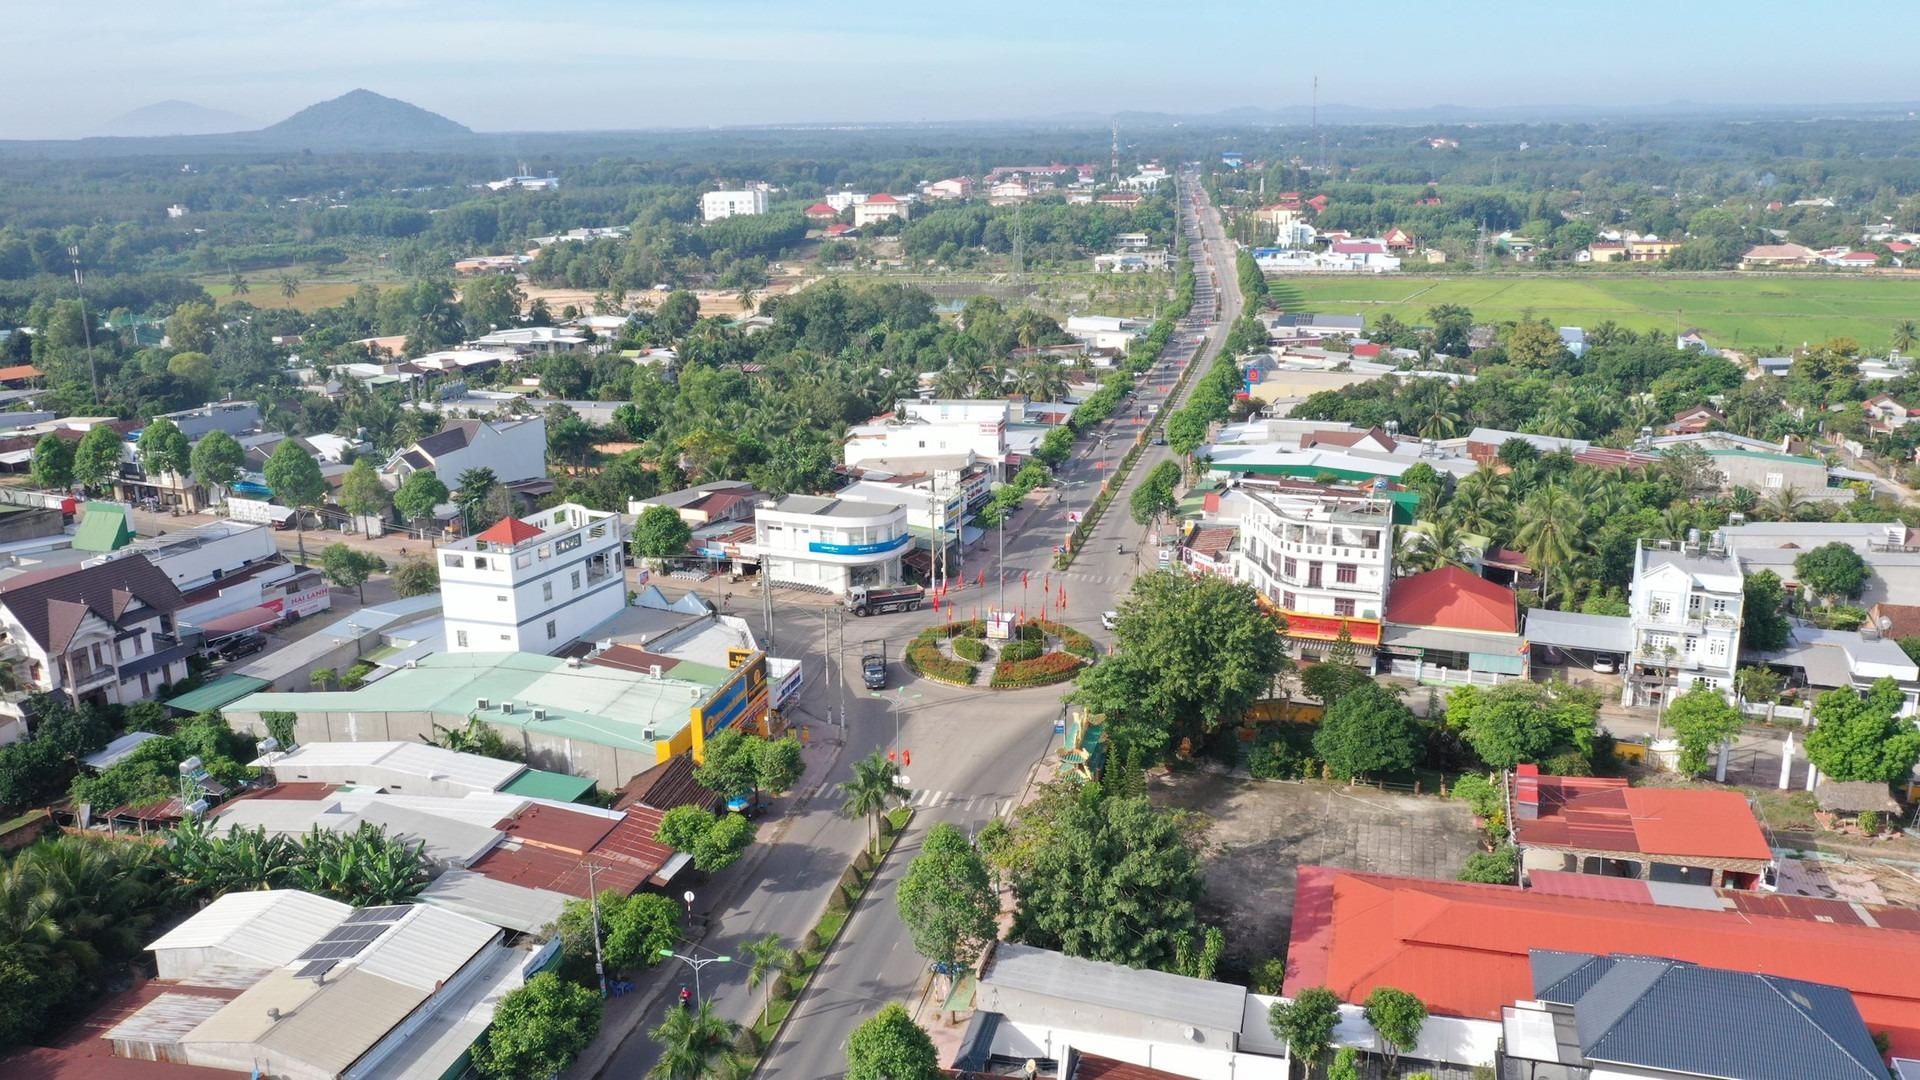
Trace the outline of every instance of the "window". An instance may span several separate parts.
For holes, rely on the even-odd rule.
[[[1711,604],[1711,610],[1714,615],[1723,615],[1727,612],[1728,602],[1725,598],[1714,598]]]
[[[1727,641],[1723,638],[1715,638],[1709,641],[1709,655],[1718,658],[1725,658],[1727,651]]]
[[[550,558],[552,554],[551,546],[546,544],[541,544],[537,549],[538,558],[544,560]]]
[[[1782,473],[1774,472],[1768,472],[1765,477],[1765,488],[1779,490],[1784,484],[1784,477]]]
[[[582,544],[582,537],[578,535],[561,538],[555,545],[556,553],[562,553],[576,549]]]
[[[462,555],[454,554],[450,554],[445,557],[444,566],[455,569],[464,568],[465,563]]]
[[[572,572],[570,576],[572,589],[578,591],[581,585],[581,574],[578,570]]]
[[[1322,587],[1322,563],[1311,563],[1308,568],[1307,585],[1311,588],[1317,588]]]
[[[1336,582],[1348,584],[1357,583],[1357,566],[1353,564],[1336,564]]]
[[[1291,591],[1286,591],[1282,593],[1282,607],[1290,611],[1296,609],[1296,595]]]
[[[1355,614],[1355,601],[1350,598],[1336,598],[1334,604],[1336,616],[1351,616]]]
[[[509,595],[504,593],[496,594],[496,600],[499,602],[507,602],[509,599]]]
[[[542,583],[542,597],[544,601],[551,601],[553,597],[552,581],[546,581]]]
[[[1685,636],[1684,643],[1684,651],[1690,654],[1698,652],[1698,637],[1690,634]]]
[[[460,648],[464,648],[468,647],[468,634],[466,630],[456,630],[456,645]]]
[[[556,620],[548,620],[545,625],[546,636],[548,640],[554,640],[557,636]]]
[[[1285,576],[1291,578],[1297,575],[1297,563],[1294,558],[1288,557],[1283,560],[1283,572]]]
[[[475,570],[483,570],[488,569],[488,563],[486,557],[476,555],[473,561]]]

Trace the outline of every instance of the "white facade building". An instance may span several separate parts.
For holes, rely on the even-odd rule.
[[[853,586],[887,586],[901,581],[901,557],[913,542],[904,505],[791,494],[783,499],[761,503],[755,518],[755,542],[763,573],[776,583],[819,589],[839,596]]]
[[[1682,542],[1641,540],[1638,546],[1629,599],[1633,652],[1629,661],[1623,705],[1654,705],[1686,691],[1701,681],[1732,699],[1743,613],[1744,578],[1738,559],[1720,546],[1706,546],[1696,540]]]
[[[177,682],[187,675],[187,657],[197,649],[179,643],[173,616],[184,603],[177,587],[145,557],[136,555],[95,565],[53,568],[20,574],[0,584],[0,658],[13,659],[24,690],[64,693],[73,703],[129,704],[154,697],[163,686]],[[11,691],[0,700],[0,743],[25,733],[17,724],[18,702]]]
[[[567,502],[525,519],[505,518],[477,535],[440,548],[438,555],[448,651],[553,653],[624,610],[626,599],[622,526],[618,515]]]
[[[910,215],[909,205],[905,200],[886,193],[872,194],[854,205],[854,227],[859,228],[884,220],[895,218],[906,220]]]
[[[1144,336],[1152,320],[1104,316],[1070,316],[1064,327],[1067,334],[1095,348],[1126,350],[1134,340]]]
[[[515,421],[460,420],[449,423],[445,429],[393,455],[381,468],[384,481],[395,488],[414,470],[430,468],[449,489],[457,488],[459,474],[471,468],[491,468],[498,483],[509,484],[546,477],[546,425],[544,416]]]
[[[988,464],[999,474],[1008,463],[1008,430],[1013,404],[1003,400],[938,399],[929,401],[900,401],[888,417],[852,427],[843,444],[844,461],[850,467],[880,468],[896,473],[942,469],[961,469],[975,461]]]
[[[769,205],[765,189],[750,189],[745,190],[728,190],[708,192],[702,195],[701,204],[703,221],[711,222],[734,216],[765,214]]]
[[[1250,500],[1241,522],[1241,541],[1234,565],[1234,578],[1248,583],[1289,621],[1288,640],[1309,653],[1320,651],[1346,627],[1360,659],[1368,659],[1377,643],[1392,577],[1393,529],[1391,501],[1348,494],[1280,491],[1262,492],[1242,487]]]

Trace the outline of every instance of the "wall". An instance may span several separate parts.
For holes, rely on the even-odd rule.
[[[993,1053],[1016,1057],[1034,1056],[1061,1059],[1069,1049],[1164,1071],[1196,1080],[1288,1080],[1290,1063],[1283,1050],[1275,1056],[1199,1047],[1183,1041],[1155,1040],[1074,1029],[1026,1019],[1016,1020],[1009,1017],[994,1032]]]

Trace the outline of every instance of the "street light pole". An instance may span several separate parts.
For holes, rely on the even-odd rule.
[[[592,915],[595,958],[595,968],[601,994],[603,998],[607,997],[608,989],[604,966],[601,937],[601,927],[597,899],[598,894],[594,884],[596,872],[603,868],[592,862],[586,862],[586,868],[589,878],[589,896]]]
[[[701,999],[700,970],[710,964],[731,962],[732,956],[722,955],[706,958],[698,958],[680,954],[669,948],[661,948],[658,955],[664,958],[672,958],[680,960],[692,969],[695,983],[694,992],[694,1002],[697,1006]]]
[[[894,745],[898,747],[901,742],[901,723],[899,711],[899,707],[907,701],[921,699],[923,695],[919,694],[907,695],[904,686],[897,688],[896,695],[890,696],[882,692],[873,692],[869,696],[888,701],[896,726]]]

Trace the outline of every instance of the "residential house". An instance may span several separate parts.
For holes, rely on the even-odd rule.
[[[1853,601],[1863,605],[1886,604],[1920,604],[1920,535],[1899,521],[1881,522],[1735,522],[1723,527],[1717,533],[1749,574],[1764,570],[1774,571],[1792,592],[1801,588],[1795,563],[1803,553],[1830,543],[1841,543],[1859,553],[1870,570],[1861,596]]]
[[[1248,492],[1251,502],[1243,519],[1234,577],[1251,585],[1265,603],[1287,618],[1289,646],[1304,656],[1320,656],[1344,629],[1356,647],[1356,659],[1369,666],[1380,637],[1393,561],[1393,502],[1380,497],[1328,491]]]
[[[867,194],[848,191],[841,191],[828,194],[823,201],[838,213],[844,213],[852,207],[861,204],[869,197]]]
[[[886,193],[877,193],[867,197],[865,201],[856,204],[853,209],[853,224],[856,228],[863,227],[885,220],[897,219],[904,222],[910,217],[910,206],[905,200]]]
[[[1152,319],[1082,315],[1069,317],[1063,327],[1066,333],[1096,349],[1115,349],[1124,351],[1136,340],[1144,336]]]
[[[161,688],[185,678],[193,646],[180,644],[174,616],[183,603],[178,587],[144,555],[132,555],[92,565],[36,570],[0,581],[0,655],[18,649],[15,668],[23,686],[39,692],[61,692],[74,703],[127,704],[154,698]]]
[[[1674,415],[1665,426],[1666,432],[1672,435],[1697,434],[1724,426],[1726,419],[1711,406],[1700,405],[1682,410]]]
[[[1629,598],[1634,644],[1622,704],[1654,705],[1680,695],[1700,682],[1732,700],[1734,674],[1738,665],[1745,580],[1738,557],[1729,552],[1717,534],[1711,545],[1690,541],[1638,541]]]
[[[1537,765],[1521,764],[1506,779],[1508,817],[1521,857],[1522,875],[1540,870],[1744,890],[1772,888],[1775,866],[1771,846],[1745,796],[1737,791],[1635,787],[1624,778],[1541,775]]]
[[[1842,269],[1857,270],[1871,269],[1879,264],[1880,256],[1873,251],[1845,250],[1823,257],[1824,264]]]
[[[1862,405],[1870,428],[1882,432],[1894,430],[1904,426],[1920,415],[1920,410],[1913,409],[1884,393],[1865,400]]]
[[[1632,262],[1657,262],[1666,258],[1682,245],[1683,239],[1662,239],[1652,234],[1638,238],[1629,237],[1625,243],[1628,260]]]
[[[1099,205],[1125,210],[1131,210],[1136,208],[1145,200],[1144,196],[1136,191],[1119,191],[1100,194],[1094,201]]]
[[[1451,565],[1393,580],[1387,598],[1380,650],[1389,660],[1387,673],[1419,682],[1491,684],[1528,676],[1528,646],[1520,631],[1515,593],[1510,587],[1492,582],[1458,566]]]
[[[1624,242],[1614,241],[1595,241],[1575,255],[1575,262],[1591,262],[1604,263],[1628,261],[1629,255],[1627,246]]]
[[[932,182],[924,186],[923,193],[930,199],[965,199],[973,194],[973,181],[967,175],[954,177]]]
[[[625,538],[619,515],[565,502],[527,518],[506,517],[476,535],[442,546],[436,551],[448,649],[454,652],[557,652],[620,613],[626,602],[624,566]]]
[[[1025,178],[1012,178],[993,183],[988,189],[989,205],[997,207],[1026,201],[1034,192]]]
[[[1802,245],[1791,243],[1757,245],[1747,250],[1740,261],[1743,268],[1805,267],[1813,265],[1819,261],[1819,256],[1815,251]]]
[[[839,211],[825,203],[817,203],[810,206],[804,211],[804,215],[811,224],[823,224],[837,219]]]
[[[1583,356],[1588,346],[1587,339],[1583,327],[1559,327],[1558,334],[1564,347],[1577,358]]]
[[[1025,417],[1025,408],[1003,399],[936,399],[923,401],[901,400],[892,412],[851,428],[842,445],[845,465],[901,473],[964,468],[977,462],[992,466],[1002,479],[1010,479],[1016,465],[1009,437],[1011,427]]]
[[[1410,235],[1398,227],[1392,227],[1385,232],[1382,238],[1382,242],[1389,251],[1407,252],[1418,246]]]
[[[728,522],[751,522],[753,515],[753,508],[763,497],[748,481],[718,481],[628,502],[628,514],[637,516],[653,505],[672,507],[686,523],[696,528]]]
[[[1784,676],[1784,685],[1811,700],[1827,690],[1846,689],[1865,695],[1879,679],[1889,678],[1899,685],[1903,699],[1898,714],[1908,716],[1920,714],[1920,669],[1898,644],[1898,640],[1870,622],[1866,630],[1833,630],[1794,624],[1786,644],[1778,650],[1764,651],[1749,648],[1743,653],[1742,664],[1764,666]]]
[[[722,190],[703,193],[701,197],[702,221],[710,222],[736,216],[765,214],[768,207],[768,194],[764,186],[742,190]]]
[[[430,468],[449,489],[456,488],[459,474],[474,468],[491,468],[498,483],[509,486],[546,479],[546,423],[543,416],[517,420],[453,420],[439,432],[395,453],[380,467],[384,482],[396,489],[411,472]]]
[[[520,354],[550,355],[588,351],[590,336],[570,327],[533,326],[529,327],[512,327],[492,331],[467,342],[468,347],[487,349],[508,349]]]

